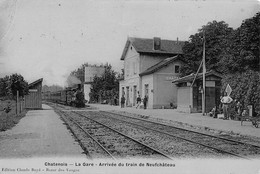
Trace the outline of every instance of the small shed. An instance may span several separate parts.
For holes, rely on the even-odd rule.
[[[29,94],[25,96],[25,108],[30,109],[42,109],[42,84],[43,78],[39,79],[29,84]]]
[[[177,110],[185,112],[194,113],[198,113],[202,112],[202,104],[203,74],[199,73],[196,78],[195,78],[195,74],[188,75],[173,81],[177,87]],[[207,113],[211,111],[213,107],[218,106],[219,106],[220,102],[220,98],[221,84],[222,75],[221,74],[216,72],[217,71],[210,71],[205,73],[205,83],[206,89],[205,98],[205,112]]]

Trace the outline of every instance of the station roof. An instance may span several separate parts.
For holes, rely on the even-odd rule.
[[[159,70],[173,62],[177,60],[181,60],[180,57],[182,56],[178,55],[176,56],[167,58],[148,68],[148,69],[143,72],[139,74],[141,76],[151,74]]]
[[[42,82],[43,80],[43,78],[42,78],[40,79],[39,79],[33,82],[28,85],[29,88],[37,84]]]
[[[179,83],[188,82],[192,82],[194,79],[196,74],[194,73],[191,74],[183,77],[182,77],[173,81],[172,83]],[[220,78],[223,78],[222,74],[219,73],[213,70],[211,70],[205,73],[205,77],[212,76],[212,75]],[[203,77],[203,73],[198,73],[197,78],[196,76],[196,80],[204,78]]]
[[[124,60],[128,49],[130,45],[132,45],[138,53],[147,53],[164,54],[168,54],[172,55],[177,54],[182,54],[182,48],[185,42],[183,41],[165,40],[160,40],[160,48],[159,50],[155,50],[154,47],[154,39],[138,38],[132,37],[128,37],[127,41],[124,48],[121,58],[121,60]]]

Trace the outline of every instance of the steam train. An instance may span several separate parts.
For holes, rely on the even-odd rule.
[[[85,107],[85,103],[84,94],[82,90],[81,89],[81,85],[79,84],[78,83],[77,87],[69,87],[64,90],[53,92],[44,92],[42,96],[42,99],[47,101],[56,102],[54,103],[59,103],[72,106],[75,107]]]

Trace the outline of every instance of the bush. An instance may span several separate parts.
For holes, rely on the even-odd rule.
[[[228,84],[231,86],[232,90],[231,96],[234,100],[235,99],[241,103],[244,109],[249,105],[253,105],[254,109],[257,114],[260,114],[260,74],[259,72],[251,71],[252,70],[242,73],[230,74],[226,76],[222,79],[222,90],[221,88],[222,93],[224,92],[227,85]]]

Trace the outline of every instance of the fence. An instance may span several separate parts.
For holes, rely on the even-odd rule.
[[[18,99],[17,97],[16,106],[16,113],[18,116],[21,112],[22,114],[22,112],[25,108],[25,99],[21,97],[19,97]]]

